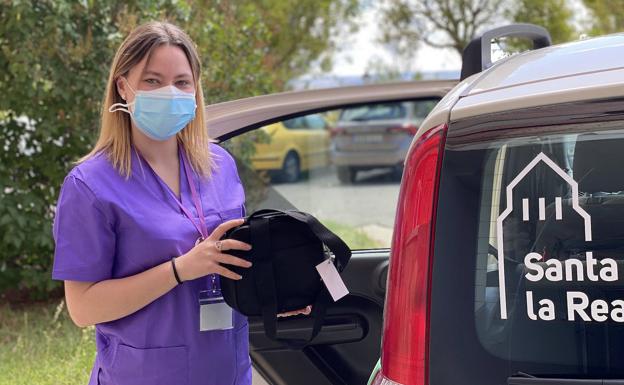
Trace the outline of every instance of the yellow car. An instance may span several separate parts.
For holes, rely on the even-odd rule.
[[[269,143],[255,143],[256,152],[252,159],[252,167],[257,170],[268,171],[270,175],[276,177],[283,182],[292,183],[300,179],[302,173],[316,168],[329,166],[329,154],[330,138],[326,120],[319,113],[286,120],[260,128],[271,138]]]

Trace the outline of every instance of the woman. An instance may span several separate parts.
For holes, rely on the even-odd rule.
[[[218,241],[227,230],[244,222],[244,193],[232,156],[208,139],[204,121],[199,57],[190,38],[176,26],[161,22],[153,22],[138,27],[126,38],[115,55],[107,85],[99,137],[93,149],[66,176],[59,197],[54,224],[55,252],[53,278],[65,281],[65,294],[70,315],[78,326],[95,325],[97,353],[89,384],[133,384],[251,384],[251,369],[248,351],[248,326],[245,317],[229,308],[220,296],[218,275],[240,280],[226,265],[250,267],[250,262],[227,254],[227,250],[250,250],[251,245],[231,239]]]

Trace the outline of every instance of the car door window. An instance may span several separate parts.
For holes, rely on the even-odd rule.
[[[303,115],[276,122],[235,137],[222,143],[237,159],[241,176],[247,192],[247,214],[261,208],[294,209],[309,212],[344,239],[352,249],[377,249],[390,247],[403,163],[414,134],[421,121],[409,118],[405,102],[385,102],[351,107]],[[435,105],[438,98],[412,101],[427,112]]]
[[[356,107],[343,110],[340,119],[343,121],[365,121],[391,119],[397,119],[405,117],[407,109],[405,103],[387,103],[383,104],[375,104]]]

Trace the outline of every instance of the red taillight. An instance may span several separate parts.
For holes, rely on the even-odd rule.
[[[329,127],[330,137],[334,137],[338,135],[341,135],[345,133],[345,129],[343,128],[333,127]]]
[[[415,135],[418,130],[418,127],[412,124],[405,123],[405,124],[399,126],[395,126],[387,128],[386,131],[390,133],[407,133],[411,135]]]
[[[446,136],[447,126],[441,125],[432,129],[420,137],[411,149],[406,160],[395,221],[387,285],[382,348],[382,374],[387,383],[396,383],[406,385],[424,385],[428,383],[428,345],[429,323],[430,276],[432,264],[435,219],[442,154]]]

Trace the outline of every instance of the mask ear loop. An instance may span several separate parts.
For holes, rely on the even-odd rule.
[[[127,113],[131,115],[133,114],[130,110],[130,106],[135,104],[133,103],[126,103],[128,104],[120,103],[116,103],[110,106],[108,110],[108,111],[112,113],[118,111],[126,112]],[[129,83],[126,78],[122,76],[122,77],[132,92],[136,95],[136,92]]]
[[[132,103],[125,104],[123,103],[116,103],[110,106],[111,107],[107,110],[112,113],[118,111],[127,112],[125,113],[132,114],[130,110],[129,109],[130,106],[134,104],[134,102]]]

